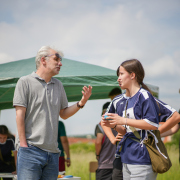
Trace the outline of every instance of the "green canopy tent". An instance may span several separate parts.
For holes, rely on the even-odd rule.
[[[63,83],[67,96],[69,102],[76,101],[80,100],[82,95],[81,91],[83,86],[86,85],[86,86],[90,85],[93,87],[92,94],[90,98],[91,100],[98,99],[104,99],[108,98],[108,93],[114,88],[119,86],[117,80],[116,71],[106,68],[94,65],[63,58],[62,62],[63,66],[62,66],[59,74],[54,77],[58,79]],[[0,64],[0,110],[13,108],[12,104],[14,92],[15,87],[17,82],[20,77],[30,74],[34,71],[36,71],[35,62],[35,57],[31,58],[2,64]],[[158,96],[158,87],[152,85],[148,85],[153,92],[155,96]]]

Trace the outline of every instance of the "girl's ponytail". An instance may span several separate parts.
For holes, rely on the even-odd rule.
[[[146,86],[148,85],[146,85],[142,82],[141,84],[142,88],[147,90],[148,91],[153,95],[152,91]]]

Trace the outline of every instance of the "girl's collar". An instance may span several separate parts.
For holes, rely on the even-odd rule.
[[[132,98],[138,94],[141,89],[141,86],[139,89],[133,96],[129,97],[129,99]]]

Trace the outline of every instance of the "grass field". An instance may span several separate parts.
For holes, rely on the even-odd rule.
[[[81,177],[81,180],[89,180],[89,162],[92,161],[96,161],[95,157],[95,153],[94,145],[82,144],[75,144],[70,146],[71,150],[71,163],[72,161],[71,167],[67,168],[66,166],[66,175],[72,175],[76,176]],[[168,152],[169,155],[172,162],[172,166],[170,170],[167,172],[163,174],[158,174],[157,180],[180,180],[180,175],[179,156],[179,150],[177,146],[171,146],[167,148]],[[95,180],[95,174],[93,173],[91,177],[92,177],[92,180]]]

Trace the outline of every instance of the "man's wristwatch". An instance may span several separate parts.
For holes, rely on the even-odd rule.
[[[77,107],[82,109],[84,106],[85,105],[81,106],[79,104],[79,100],[77,103]]]

